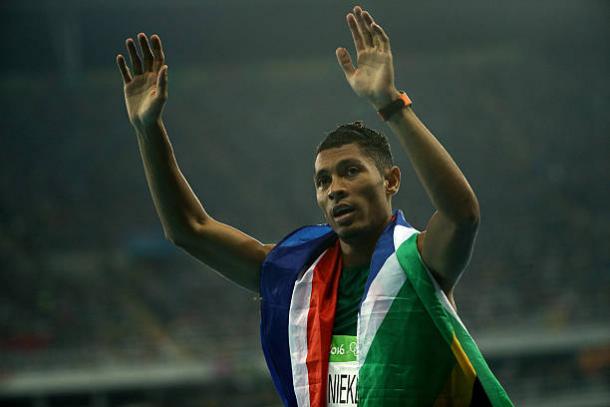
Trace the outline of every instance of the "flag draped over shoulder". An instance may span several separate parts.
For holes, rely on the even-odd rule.
[[[507,395],[488,367],[478,348],[444,294],[421,260],[416,243],[418,232],[406,222],[401,211],[396,211],[392,220],[379,238],[371,260],[370,270],[359,312],[357,333],[358,391],[358,406],[513,406]],[[341,263],[341,257],[337,237],[327,224],[300,228],[289,235],[270,252],[262,266],[261,275],[261,341],[266,360],[275,385],[285,406],[326,406],[328,361]]]

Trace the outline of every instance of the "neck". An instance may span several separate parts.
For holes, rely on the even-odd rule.
[[[339,239],[344,267],[352,267],[369,265],[378,240],[391,218],[391,213],[386,222],[377,230],[363,238],[357,239],[344,240],[340,238]]]
[[[343,264],[344,267],[350,267],[361,266],[370,264],[371,258],[376,244],[376,240],[372,240],[364,244],[355,244],[352,242],[347,242],[340,240]]]

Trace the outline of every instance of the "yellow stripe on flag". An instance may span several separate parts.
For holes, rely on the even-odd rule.
[[[454,332],[453,334],[451,349],[459,365],[464,373],[470,378],[471,376],[473,383],[476,376],[476,373],[468,357],[461,346]]]
[[[436,399],[432,407],[467,407],[471,405],[472,394],[476,373],[470,361],[461,346],[454,333],[453,335],[451,349],[457,362],[450,374],[443,388]]]

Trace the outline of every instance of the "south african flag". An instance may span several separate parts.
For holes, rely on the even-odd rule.
[[[416,244],[417,231],[406,222],[401,211],[396,211],[393,218],[379,239],[371,261],[370,272],[358,315],[357,345],[358,379],[358,406],[512,406],[511,401],[490,370],[472,338],[446,297],[421,260]],[[273,249],[262,266],[261,281],[261,338],[266,360],[276,387],[286,406],[326,406],[328,365],[341,256],[337,243],[337,237],[327,224],[300,228],[288,236]]]

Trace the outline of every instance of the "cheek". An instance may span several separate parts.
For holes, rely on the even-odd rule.
[[[370,186],[361,189],[360,194],[366,201],[368,203],[367,208],[368,206],[369,211],[375,211],[381,209],[385,209],[386,203],[386,199],[385,192],[381,186],[377,185],[368,185]]]
[[[316,194],[316,201],[319,208],[322,212],[325,219],[327,219],[326,206],[326,201],[320,194]]]
[[[318,193],[316,189],[316,201],[318,206],[322,209],[324,208],[324,201],[323,196],[319,193]]]

